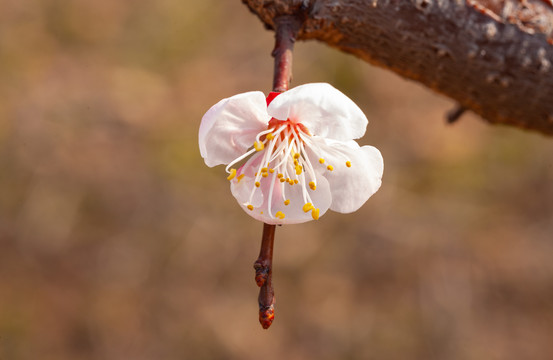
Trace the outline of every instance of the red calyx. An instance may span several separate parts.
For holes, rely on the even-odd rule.
[[[268,96],[266,97],[267,107],[271,102],[271,101],[279,95],[282,94],[279,92],[270,92]]]

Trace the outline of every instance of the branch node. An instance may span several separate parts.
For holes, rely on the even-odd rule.
[[[270,271],[271,270],[269,265],[263,260],[265,259],[258,258],[256,262],[254,264],[254,268],[256,272],[255,280],[258,287],[262,287],[266,282]]]

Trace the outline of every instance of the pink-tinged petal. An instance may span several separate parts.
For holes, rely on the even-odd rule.
[[[302,209],[305,204],[302,186],[298,184],[281,183],[277,177],[272,175],[259,180],[261,186],[255,187],[255,175],[262,157],[251,158],[237,173],[237,177],[231,181],[231,191],[244,211],[255,219],[270,224],[296,224],[314,220],[311,210],[306,212]],[[330,188],[327,180],[318,173],[316,190],[306,189],[310,201],[315,208],[319,209],[319,218],[329,209],[332,201]],[[280,211],[285,217],[281,219],[276,216]],[[271,201],[269,203],[269,196],[273,182]],[[243,174],[245,176],[238,182],[238,177]],[[253,205],[253,210],[248,209],[248,205]],[[288,205],[285,204],[285,200],[289,200]],[[253,188],[255,190],[251,196]]]
[[[262,205],[264,200],[262,192],[258,190],[254,192],[252,197],[252,191],[255,187],[255,177],[254,173],[256,172],[262,158],[259,153],[256,153],[238,170],[235,178],[231,182],[231,192],[238,202],[246,205],[250,204],[257,208]],[[243,173],[244,177],[239,180],[240,177]]]
[[[262,219],[258,218],[260,220],[270,224],[292,224],[303,223],[309,221],[314,220],[311,210],[307,212],[303,210],[304,205],[310,201],[304,201],[303,194],[303,190],[301,184],[290,185],[287,183],[281,183],[277,180],[274,189],[271,207],[271,212],[273,216],[279,211],[285,214],[285,218],[281,220],[266,216]],[[323,215],[330,207],[332,199],[328,182],[323,176],[317,176],[317,187],[315,191],[308,188],[306,190],[309,195],[313,207],[319,209],[319,217]],[[285,206],[284,199],[290,200],[289,204]],[[283,188],[286,196],[282,197],[282,190]],[[268,201],[265,201],[264,207],[268,205]],[[268,214],[264,210],[264,215]],[[266,185],[269,186],[270,182]]]
[[[227,164],[244,153],[251,147],[257,134],[266,129],[270,118],[267,113],[265,94],[256,91],[237,95],[222,100],[209,109],[202,119],[199,131],[199,142],[200,152],[206,164],[211,167],[221,164]]]
[[[231,192],[240,204],[244,204],[243,208],[250,204],[255,207],[259,207],[263,204],[264,198],[262,191],[257,191],[253,193],[253,195],[250,202],[250,196],[254,187],[254,177],[244,177],[240,182],[236,181],[231,181]]]
[[[341,92],[330,85],[325,83],[315,83],[298,86],[281,94],[272,101],[268,107],[269,115],[280,120],[285,120],[289,119],[294,122],[303,124],[307,127],[311,134],[331,139],[345,141],[359,138],[364,135],[368,121],[361,109],[350,99]]]
[[[324,177],[329,181],[332,198],[331,210],[343,213],[349,213],[357,210],[380,188],[383,171],[383,160],[379,150],[371,146],[360,147],[355,141],[342,142],[312,137],[314,146],[309,152],[310,161],[316,165],[317,171],[322,171]],[[320,165],[319,158],[324,158],[324,163]]]

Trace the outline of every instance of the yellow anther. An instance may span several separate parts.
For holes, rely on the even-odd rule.
[[[300,175],[302,173],[302,169],[303,169],[301,165],[296,165],[295,170],[296,171],[296,175]]]
[[[257,150],[255,151],[260,151],[264,149],[264,143],[260,142],[256,142],[258,141],[254,142],[254,148]]]
[[[288,199],[287,198],[284,202],[284,206],[285,204],[286,206],[290,204],[290,200]]]
[[[316,208],[312,210],[312,217],[314,220],[318,220],[319,218],[319,212],[320,212],[319,208]]]
[[[275,170],[271,168],[269,170],[270,173],[274,173]]]
[[[291,185],[294,185],[294,181],[292,179],[288,179],[288,183]]]
[[[242,174],[238,176],[237,181],[238,182],[240,182],[245,176],[245,174]]]
[[[286,179],[282,178],[280,178],[280,182],[282,183],[286,182]]]
[[[283,212],[279,211],[277,211],[277,214],[276,212],[275,217],[280,218],[278,219],[283,219],[285,218],[285,214]]]
[[[315,209],[313,205],[311,204],[313,203],[306,203],[303,207],[303,211],[307,213],[309,211],[313,209]]]
[[[316,185],[314,181],[311,181],[309,184],[309,186],[311,189],[312,190],[316,190]]]
[[[351,162],[350,161],[346,161],[346,165],[348,168],[351,167]]]
[[[277,174],[277,178],[282,179],[284,175],[282,173],[278,173],[280,174]]]
[[[265,167],[261,169],[262,174],[263,172],[267,172],[269,170],[267,169],[269,168]]]
[[[232,168],[230,171],[230,173],[228,177],[227,176],[227,180],[232,180],[236,175],[236,169]]]
[[[299,165],[299,162],[296,160],[294,160],[294,165],[297,166]]]
[[[328,165],[327,168],[329,171],[333,171],[334,169],[332,165]]]
[[[251,205],[247,205],[247,208],[251,211],[253,211],[254,208],[253,205],[249,204]]]
[[[270,133],[266,135],[266,137],[269,141],[270,140],[274,139],[274,135],[271,133]]]
[[[293,157],[295,158],[293,159],[299,159],[300,158],[300,154],[299,153],[295,153]]]
[[[300,182],[296,179],[293,180],[294,184],[298,184]]]
[[[258,187],[260,187],[260,182],[255,182],[255,186]]]
[[[320,158],[319,161],[320,164],[322,164],[326,161],[322,158]]]
[[[255,171],[254,176],[257,176],[259,174],[256,172]]]
[[[263,172],[262,175],[262,177],[268,177],[268,173],[267,172]]]

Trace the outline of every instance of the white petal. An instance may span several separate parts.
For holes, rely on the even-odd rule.
[[[221,164],[227,164],[244,153],[251,147],[258,133],[267,129],[267,125],[270,118],[267,113],[265,97],[262,92],[249,92],[230,97],[222,100],[209,109],[202,119],[199,131],[199,142],[200,152],[207,165],[211,167]]]
[[[269,115],[280,120],[290,120],[305,125],[313,135],[344,141],[359,138],[364,135],[368,121],[360,108],[348,97],[327,83],[313,83],[296,87],[277,96],[270,104],[268,108]]]
[[[305,212],[302,207],[306,204],[303,198],[303,192],[301,184],[290,185],[287,183],[281,183],[277,180],[273,194],[271,209],[273,217],[278,210],[286,214],[283,220],[271,218],[267,216],[263,219],[258,219],[270,224],[292,224],[301,223],[313,220],[311,211]],[[319,217],[323,215],[330,207],[332,199],[328,182],[323,176],[317,176],[317,187],[314,191],[307,187],[307,192],[314,207],[319,209]],[[285,198],[290,200],[290,205],[284,205],[283,199],[281,191],[284,187],[285,194]],[[268,206],[267,201],[263,206]],[[264,210],[264,215],[268,214]]]
[[[240,204],[246,205],[250,204],[256,207],[263,205],[263,194],[260,190],[255,191],[250,201],[252,190],[255,186],[255,177],[254,173],[256,172],[262,158],[261,153],[256,153],[240,168],[237,171],[236,177],[231,182],[231,192]],[[238,177],[244,173],[244,177],[238,182]]]
[[[257,220],[270,224],[292,224],[301,223],[313,220],[311,211],[305,212],[303,210],[304,202],[302,188],[300,184],[291,185],[287,183],[281,183],[277,177],[273,178],[271,173],[269,177],[260,179],[261,186],[255,190],[253,198],[250,200],[251,191],[254,187],[255,178],[254,173],[257,171],[261,157],[252,160],[248,161],[242,168],[237,171],[237,177],[231,181],[231,191],[245,212]],[[332,199],[328,182],[324,177],[317,175],[317,187],[314,191],[307,187],[307,191],[314,207],[319,209],[319,217],[323,215],[330,207]],[[274,183],[271,201],[271,207],[269,212],[269,196],[272,181]],[[276,214],[280,211],[286,216],[282,219],[277,218]],[[245,174],[244,178],[238,182],[237,178],[241,174]],[[286,199],[291,200],[288,205],[283,204]],[[250,204],[254,206],[253,210],[246,208]]]
[[[371,146],[365,146],[361,147],[354,141],[342,142],[313,137],[313,143],[317,146],[308,152],[311,162],[316,165],[317,171],[323,171],[323,176],[329,181],[332,198],[331,210],[343,213],[349,213],[357,210],[380,188],[383,171],[383,160],[379,150]],[[321,165],[318,161],[321,156],[326,161]],[[331,172],[326,167],[330,165],[334,168]],[[351,167],[346,166],[349,160]]]

